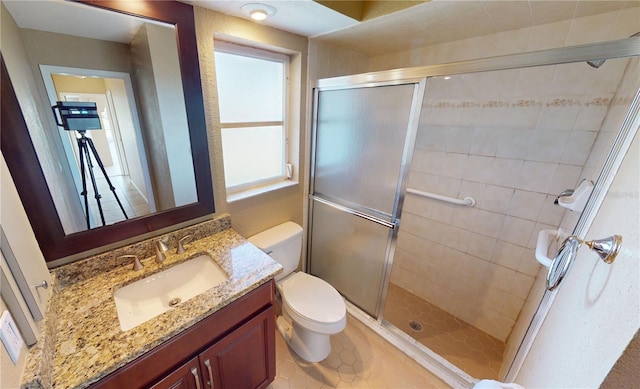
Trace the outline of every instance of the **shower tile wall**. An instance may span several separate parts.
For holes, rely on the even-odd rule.
[[[525,28],[520,30],[488,35],[460,41],[445,43],[433,46],[418,47],[406,52],[390,53],[370,58],[369,70],[373,71],[401,67],[420,66],[474,58],[536,50],[624,38],[640,30],[638,19],[638,7],[618,11]],[[532,90],[542,89],[541,80],[548,79],[553,74],[551,70],[545,70],[537,74],[534,70],[526,70],[532,72],[530,78],[521,78],[518,84],[521,88],[528,84]],[[405,247],[412,247],[416,250],[429,253],[439,249],[428,242],[411,236],[405,238],[399,236],[400,243]],[[522,138],[517,136],[505,141],[502,146],[498,145],[500,152],[508,152],[506,146],[509,141],[516,147],[522,144]],[[526,272],[519,272],[529,283],[535,274],[534,268]],[[407,250],[396,252],[396,264],[409,254]],[[518,256],[523,246],[502,244],[506,248],[512,248]],[[611,141],[598,138],[595,148],[600,148]],[[531,173],[535,173],[536,161],[530,161],[527,165]],[[513,192],[512,197],[526,197],[527,193],[520,191],[517,196]],[[545,195],[544,212],[552,212],[549,208]],[[456,119],[461,121],[465,119],[462,112],[458,112]],[[532,108],[520,107],[520,111],[532,113]],[[452,126],[450,135],[462,130]],[[541,200],[539,195],[533,194],[534,203]],[[474,269],[465,272],[470,279]],[[454,209],[439,212],[462,212]],[[575,173],[577,169],[569,166],[570,172]],[[489,194],[494,189],[492,184],[488,189]],[[477,239],[474,247],[481,248]],[[550,214],[556,221],[560,216]],[[531,249],[526,249],[527,255],[531,256]],[[569,73],[567,82],[574,78]],[[402,222],[407,229],[405,217]],[[392,275],[396,281],[399,274]],[[480,158],[474,158],[478,161],[487,161]],[[520,105],[526,105],[524,98]],[[543,132],[538,139],[543,140]],[[443,183],[446,178],[438,178]],[[481,209],[475,212],[489,211]],[[568,218],[577,218],[571,214]],[[515,221],[511,215],[509,221]],[[525,223],[531,219],[524,218]],[[607,109],[603,105],[599,109]],[[470,288],[463,284],[462,288]],[[439,291],[441,295],[447,291]],[[590,175],[585,171],[585,177]],[[455,159],[456,155],[448,158]],[[466,112],[472,113],[470,108]],[[532,265],[526,261],[527,266]],[[507,85],[501,80],[502,85]]]
[[[634,95],[640,87],[640,59],[636,58],[629,61],[625,60],[608,60],[607,63],[614,62],[628,62],[617,91],[610,104],[609,109],[581,175],[584,178],[596,181],[601,170],[608,152],[615,137],[621,127]],[[529,324],[535,313],[546,286],[546,268],[541,268],[537,276],[533,286],[516,324],[507,342],[500,374],[502,378],[509,367],[509,363],[504,363],[512,360],[515,355]],[[575,212],[566,212],[560,224],[561,228],[567,231],[572,229],[576,225],[579,215]]]
[[[558,228],[565,210],[552,204],[555,196],[563,190],[574,187],[582,178],[583,169],[620,80],[626,62],[619,61],[596,70],[585,64],[573,64],[430,79],[424,103],[408,187],[454,197],[473,196],[477,202],[476,208],[457,206],[408,194],[405,202],[392,275],[393,282],[497,338],[506,341],[525,302],[540,267],[534,259],[535,240],[540,230]]]

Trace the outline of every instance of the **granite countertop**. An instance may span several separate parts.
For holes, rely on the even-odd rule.
[[[155,255],[143,259],[144,270],[134,271],[129,263],[64,286],[58,280],[54,280],[55,287],[46,319],[43,337],[30,353],[23,380],[23,387],[81,388],[87,386],[128,363],[273,278],[282,268],[278,263],[251,244],[230,228],[187,244],[185,254],[175,254],[175,249],[168,251],[162,264],[155,263]],[[113,293],[118,288],[204,253],[209,255],[230,275],[228,280],[189,300],[183,302],[174,308],[127,331],[120,330]]]

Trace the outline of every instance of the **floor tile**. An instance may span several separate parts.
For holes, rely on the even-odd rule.
[[[344,331],[331,337],[332,351],[326,359],[318,363],[309,363],[299,358],[287,345],[280,333],[276,331],[276,379],[268,388],[273,389],[328,388],[450,388],[449,386],[351,316],[347,316],[347,325]]]

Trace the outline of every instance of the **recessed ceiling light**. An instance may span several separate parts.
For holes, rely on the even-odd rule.
[[[251,19],[259,21],[264,20],[271,16],[277,12],[275,8],[265,4],[257,3],[250,3],[244,5],[240,8],[241,12],[250,17]]]

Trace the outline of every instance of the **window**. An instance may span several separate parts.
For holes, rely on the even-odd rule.
[[[281,183],[291,178],[291,168],[287,161],[287,116],[289,57],[282,54],[216,41],[215,50],[215,61],[221,123],[224,170],[228,195]]]

